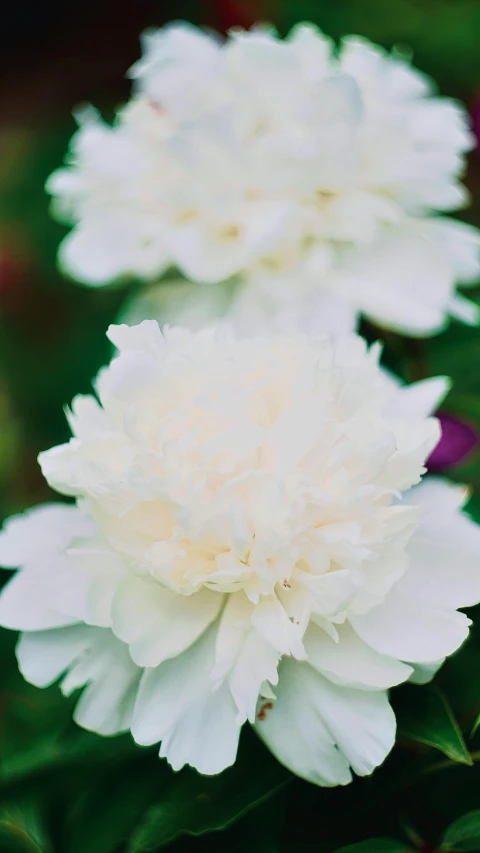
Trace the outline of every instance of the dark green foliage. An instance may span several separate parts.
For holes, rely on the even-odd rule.
[[[441,751],[451,760],[471,766],[473,762],[457,722],[454,717],[446,697],[437,689],[429,686],[417,687],[406,685],[401,691],[397,691],[394,704],[397,718],[398,737],[417,742]]]
[[[391,839],[383,838],[375,838],[339,849],[336,853],[411,853],[412,848],[407,846],[402,842]]]
[[[19,798],[13,803],[4,805],[0,811],[0,841],[2,853],[52,853],[51,843],[43,824],[43,818],[40,808],[34,799],[24,800]]]
[[[480,848],[480,810],[476,810],[463,816],[450,825],[444,834],[442,840],[440,850],[445,851],[478,851]]]
[[[183,833],[199,836],[214,830],[222,830],[250,810],[281,791],[292,779],[291,775],[285,770],[252,737],[243,739],[243,748],[234,767],[215,777],[203,777],[192,770],[185,770],[171,778],[159,802],[151,806],[134,833],[127,848],[128,853],[139,853],[160,849]],[[255,759],[256,769],[252,773],[252,755]]]

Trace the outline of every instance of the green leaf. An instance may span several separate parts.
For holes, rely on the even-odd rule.
[[[127,853],[142,853],[159,849],[182,833],[197,835],[225,828],[270,796],[281,790],[292,776],[257,742],[252,756],[252,749],[241,749],[235,765],[217,776],[211,777],[203,776],[192,770],[186,769],[175,775],[160,801],[149,809],[133,834],[127,847]]]
[[[107,739],[81,729],[72,722],[72,706],[75,700],[70,701],[62,697],[57,687],[46,690],[40,690],[22,682],[16,691],[0,694],[4,707],[4,716],[0,739],[0,781],[6,783],[73,763],[101,763],[136,751],[131,738],[124,736]]]
[[[0,848],[3,853],[51,853],[52,848],[49,840],[46,835],[38,806],[34,802],[26,801],[22,803],[17,802],[11,805],[2,807],[0,811]]]
[[[472,761],[461,732],[446,697],[435,687],[414,687],[408,685],[396,692],[394,705],[397,717],[398,732],[400,736],[434,748],[442,752],[450,759],[463,764],[472,765]]]
[[[401,841],[385,838],[375,838],[364,841],[338,849],[335,853],[412,853],[412,848],[408,847]]]
[[[480,810],[476,810],[466,814],[451,824],[446,831],[443,837],[440,850],[444,851],[480,851]]]
[[[172,772],[165,762],[160,762],[156,754],[143,755],[139,749],[136,760],[120,764],[117,769],[100,774],[77,799],[67,821],[66,840],[62,849],[67,853],[110,853],[118,847],[119,843],[127,838],[144,811],[153,801],[157,800],[162,791],[171,780]]]
[[[465,731],[471,729],[480,711],[480,679],[472,678],[472,673],[480,670],[480,624],[477,624],[480,613],[480,608],[474,608],[469,614],[473,620],[469,637],[458,652],[448,658],[435,680],[435,684],[447,696],[457,719],[461,719],[464,726]],[[472,500],[467,507],[472,509]]]
[[[1,735],[0,778],[4,780],[22,777],[54,763],[64,756],[63,748],[66,729],[70,724],[70,708],[68,703],[63,704],[56,688],[41,691],[21,683],[17,689],[2,694],[2,701],[4,705],[4,716]]]
[[[478,715],[475,721],[471,731],[470,738],[473,738],[474,736],[477,732],[480,726],[480,715]]]

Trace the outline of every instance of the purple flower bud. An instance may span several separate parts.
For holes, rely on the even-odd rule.
[[[471,113],[472,129],[477,141],[477,148],[480,147],[480,97],[477,97],[473,106]]]
[[[427,466],[430,471],[438,471],[458,465],[465,461],[480,446],[480,437],[477,431],[472,425],[449,414],[440,412],[435,415],[440,421],[442,432],[440,440],[432,452],[427,462]]]

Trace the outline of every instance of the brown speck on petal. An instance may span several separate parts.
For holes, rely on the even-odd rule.
[[[257,714],[257,720],[262,721],[266,719],[267,711],[271,710],[273,707],[273,703],[271,702],[266,702],[261,705],[261,706]]]

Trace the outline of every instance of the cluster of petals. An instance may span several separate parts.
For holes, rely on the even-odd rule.
[[[40,455],[41,468],[50,486],[76,502],[44,505],[8,520],[0,537],[0,564],[18,569],[0,595],[0,624],[22,632],[16,650],[21,671],[31,683],[44,687],[60,679],[64,694],[85,687],[74,711],[78,724],[106,735],[130,729],[138,744],[161,743],[160,752],[177,770],[187,763],[210,775],[234,763],[241,726],[248,720],[278,759],[300,776],[326,787],[350,782],[352,772],[366,776],[385,759],[395,740],[395,718],[387,697],[389,688],[408,679],[426,680],[466,638],[470,620],[456,609],[480,601],[480,530],[461,512],[466,490],[431,477],[421,482],[425,460],[439,439],[438,421],[429,416],[448,387],[441,377],[400,388],[378,366],[378,350],[353,335],[339,342],[300,334],[240,339],[224,328],[192,332],[147,321],[135,327],[111,326],[108,335],[119,351],[97,377],[94,395],[76,397],[68,414],[73,439]]]
[[[112,127],[91,108],[79,113],[80,128],[73,139],[67,165],[50,176],[47,188],[54,197],[56,214],[74,226],[60,249],[61,263],[72,276],[88,284],[102,285],[125,275],[156,282],[171,266],[197,285],[235,280],[238,291],[231,300],[211,288],[201,311],[222,312],[251,326],[278,313],[280,325],[294,314],[299,323],[314,314],[319,325],[352,329],[360,312],[386,326],[420,335],[440,330],[450,313],[470,323],[479,319],[474,305],[454,291],[457,283],[469,284],[480,278],[479,235],[475,228],[435,214],[465,206],[466,192],[459,181],[465,168],[465,153],[475,145],[465,111],[457,102],[436,96],[429,79],[409,65],[405,58],[356,37],[344,38],[338,50],[314,25],[298,25],[284,41],[269,27],[231,32],[224,42],[187,24],[177,24],[144,34],[142,59],[129,71],[136,83],[132,100],[120,110]],[[183,324],[191,308],[187,291],[185,300],[175,299],[176,322]]]

